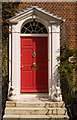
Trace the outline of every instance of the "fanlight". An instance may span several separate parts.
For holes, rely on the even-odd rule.
[[[34,18],[33,20],[27,23],[22,27],[21,32],[21,33],[26,34],[47,34],[47,31],[44,25],[36,20]]]

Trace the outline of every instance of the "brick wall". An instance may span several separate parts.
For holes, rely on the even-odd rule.
[[[70,48],[77,48],[77,35],[76,31],[77,25],[77,11],[76,13],[77,9],[77,3],[75,2],[24,2],[20,3],[17,9],[18,12],[22,11],[24,9],[28,8],[32,6],[38,6],[49,12],[53,13],[53,14],[63,18],[64,19],[66,19],[65,25],[65,29],[63,25],[61,25],[61,29],[62,31],[65,30],[64,32],[65,33],[61,35],[61,39],[66,39],[67,42]]]

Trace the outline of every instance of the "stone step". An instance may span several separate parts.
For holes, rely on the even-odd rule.
[[[27,108],[31,107],[29,108],[33,107],[36,108],[34,107],[39,108],[50,108],[48,107],[52,108],[56,108],[56,107],[60,108],[64,108],[65,106],[64,102],[17,102],[11,101],[7,101],[6,103],[6,107],[29,107]]]
[[[10,107],[6,107],[5,110],[5,115],[67,115],[67,111],[66,108],[24,108]]]
[[[3,120],[69,120],[69,117],[66,115],[4,115]]]

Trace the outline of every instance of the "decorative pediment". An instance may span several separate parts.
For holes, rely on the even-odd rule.
[[[17,23],[22,20],[30,16],[32,16],[32,18],[41,17],[41,18],[46,20],[50,22],[51,23],[59,22],[59,23],[63,21],[64,21],[66,20],[61,18],[63,17],[58,17],[53,14],[50,14],[52,13],[45,11],[47,10],[42,10],[44,9],[37,7],[39,6],[33,6],[30,8],[25,9],[27,10],[23,10],[23,11],[16,14],[14,14],[16,15],[9,19],[10,24],[11,23]]]

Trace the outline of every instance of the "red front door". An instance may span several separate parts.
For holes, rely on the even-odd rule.
[[[48,92],[48,42],[47,37],[21,37],[21,92]]]

